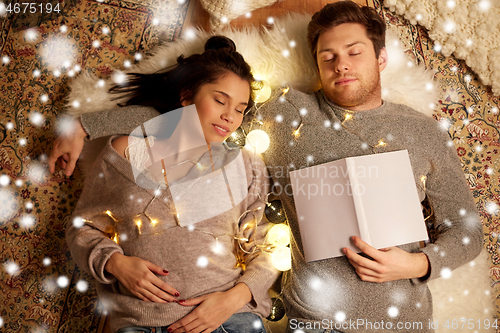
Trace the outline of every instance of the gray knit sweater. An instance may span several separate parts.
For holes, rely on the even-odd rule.
[[[262,156],[279,191],[292,231],[292,269],[284,277],[284,298],[288,317],[295,323],[313,321],[325,328],[333,328],[345,332],[399,331],[410,332],[433,332],[428,323],[432,316],[432,298],[424,279],[412,279],[381,283],[364,282],[358,277],[350,263],[344,257],[305,263],[288,171],[347,157],[408,149],[420,198],[427,196],[434,212],[434,221],[431,228],[436,237],[423,249],[416,243],[399,247],[410,252],[421,251],[427,255],[430,263],[430,274],[427,279],[439,277],[443,269],[453,269],[473,259],[479,254],[482,244],[482,228],[473,199],[466,182],[453,146],[448,144],[449,139],[436,121],[408,107],[386,102],[380,107],[369,111],[349,112],[330,103],[320,91],[314,94],[305,94],[291,90],[283,98],[272,101],[260,110],[263,120],[263,128],[271,137],[271,146]],[[141,118],[157,115],[151,108],[131,107],[99,113],[82,115],[82,124],[92,138],[118,132],[128,132]],[[302,119],[303,124],[297,137],[293,132]],[[427,177],[425,194],[420,180],[423,175]],[[387,145],[372,148],[382,139]],[[345,314],[345,322],[334,324]],[[354,118],[346,120],[345,113],[350,113]],[[383,320],[385,329],[380,329]]]
[[[170,192],[164,187],[155,194],[155,186],[137,187],[131,163],[112,148],[110,139],[93,166],[86,179],[81,197],[72,217],[81,217],[88,221],[81,227],[69,224],[67,230],[67,242],[76,263],[98,281],[98,295],[110,314],[110,326],[113,331],[125,326],[166,326],[185,316],[195,308],[172,303],[165,304],[142,301],[132,294],[111,275],[104,270],[107,261],[113,253],[118,252],[147,260],[169,271],[169,275],[159,277],[178,290],[182,300],[220,291],[226,291],[241,282],[248,286],[254,299],[237,312],[252,312],[266,317],[270,310],[270,299],[266,293],[279,274],[271,263],[269,254],[259,250],[245,256],[246,270],[236,267],[235,246],[235,227],[240,216],[247,210],[253,210],[242,218],[240,225],[251,224],[255,219],[257,228],[247,228],[240,236],[248,238],[250,242],[243,242],[242,247],[251,253],[256,244],[263,244],[269,223],[261,219],[263,208],[269,186],[264,164],[259,157],[241,150],[245,169],[239,177],[248,184],[248,194],[239,205],[219,215],[194,224],[192,229],[177,226]],[[110,211],[115,219],[119,238],[118,244],[105,235],[115,224],[105,211]],[[143,214],[140,234],[136,224],[137,216],[147,208],[146,213],[158,222],[154,226]],[[214,247],[216,243],[214,236],[218,237],[218,248]],[[206,153],[202,158],[210,160]],[[212,192],[206,196],[216,195]]]

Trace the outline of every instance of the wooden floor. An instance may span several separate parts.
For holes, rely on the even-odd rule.
[[[253,11],[250,18],[246,18],[244,15],[231,21],[230,26],[236,28],[252,25],[257,26],[268,26],[267,19],[271,16],[276,18],[290,12],[308,13],[313,14],[318,11],[324,6],[329,3],[335,2],[339,0],[282,0],[284,1],[279,1],[270,6]],[[200,27],[206,31],[210,31],[209,20],[209,15],[203,8],[198,0],[192,0],[192,3],[190,4],[185,23],[183,28],[194,27]],[[362,5],[367,5],[367,0],[353,0]]]

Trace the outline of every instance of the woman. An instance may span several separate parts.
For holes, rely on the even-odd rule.
[[[178,222],[185,212],[179,212],[174,203],[173,188],[178,183],[186,188],[182,179],[195,173],[199,178],[190,178],[191,183],[216,174],[238,159],[233,151],[223,155],[217,167],[216,157],[220,157],[221,147],[215,148],[213,143],[222,142],[241,124],[245,110],[249,107],[252,78],[250,68],[236,51],[234,43],[225,37],[216,36],[208,40],[203,54],[179,58],[176,67],[165,73],[146,75],[132,74],[128,87],[114,87],[111,91],[128,94],[127,105],[137,104],[153,106],[163,113],[182,106],[195,105],[203,134],[210,150],[191,163],[192,167],[173,182],[165,176],[178,165],[162,158],[162,173],[166,180],[156,189],[138,186],[130,158],[129,137],[112,137],[92,167],[74,214],[74,223],[67,227],[67,241],[76,262],[97,280],[100,300],[110,313],[110,325],[113,332],[265,332],[260,317],[269,314],[270,302],[267,291],[277,276],[277,271],[271,266],[269,254],[263,251],[266,225],[260,222],[268,188],[265,167],[260,158],[244,151],[238,152],[244,171],[239,178],[245,181],[247,195],[229,209],[216,216],[185,226]],[[198,173],[197,165],[209,165],[212,172]],[[144,139],[149,149],[154,146],[154,140]],[[244,256],[235,255],[235,248],[240,249]],[[214,193],[202,193],[208,197]]]

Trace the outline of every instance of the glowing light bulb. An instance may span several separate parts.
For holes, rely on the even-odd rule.
[[[260,88],[254,91],[253,100],[257,103],[263,103],[269,99],[271,95],[272,91],[270,84],[266,81],[261,79],[260,84]]]
[[[268,241],[268,242],[276,246],[276,247],[280,247],[287,246],[290,242],[290,231],[288,226],[284,224],[275,224],[269,231],[267,235]]]
[[[278,247],[273,253],[271,259],[273,264],[275,268],[281,271],[286,271],[291,269],[291,255],[290,248],[288,247]]]
[[[247,136],[247,145],[244,147],[250,150],[254,150],[258,154],[265,152],[268,148],[270,144],[270,140],[268,135],[267,134],[267,133],[262,130],[252,130]]]

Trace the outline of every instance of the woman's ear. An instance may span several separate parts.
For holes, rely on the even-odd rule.
[[[187,91],[183,90],[180,94],[180,99],[181,105],[185,107],[192,104],[190,100],[187,99],[188,95]]]

